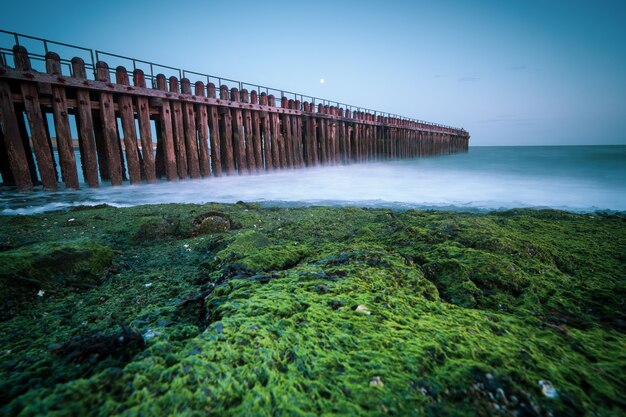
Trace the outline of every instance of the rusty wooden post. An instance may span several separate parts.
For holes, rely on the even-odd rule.
[[[311,113],[310,122],[311,120],[310,127],[311,143],[312,151],[313,165],[318,165],[320,162],[319,150],[318,131],[318,119],[314,116],[315,112],[315,106],[312,101],[309,108]]]
[[[178,171],[175,151],[172,119],[173,117],[169,100],[162,100],[160,108],[159,117],[162,145],[162,157],[165,173],[167,180],[172,181],[176,180]],[[165,75],[159,73],[156,78],[157,89],[161,91],[167,91],[167,81]],[[158,145],[157,143],[157,159],[159,158]]]
[[[14,103],[15,111],[21,140],[27,162],[32,184],[38,184],[37,168],[31,147],[29,135],[23,115],[25,110],[23,103]],[[14,62],[17,69],[21,69],[26,72],[32,72],[32,69],[30,65],[30,59],[27,51],[24,47],[16,45],[13,49],[14,57]]]
[[[208,113],[207,106],[199,102],[195,107],[196,124],[198,133],[198,143],[199,165],[200,173],[202,177],[210,177],[210,156],[208,144],[209,143],[208,118]],[[195,88],[194,92],[196,97],[205,97],[205,89],[204,84],[200,81],[195,82]]]
[[[143,165],[143,171],[148,183],[154,183],[156,180],[156,173],[154,156],[153,151],[153,142],[150,121],[150,115],[149,102],[147,97],[137,96],[136,101],[137,116],[142,149],[141,155],[142,155],[141,161]],[[145,77],[143,71],[139,69],[135,69],[133,73],[133,84],[137,87],[145,89],[146,87]]]
[[[292,165],[295,169],[300,167],[299,160],[299,137],[298,133],[297,122],[298,116],[294,115],[289,115],[290,151]],[[291,110],[295,110],[295,102],[293,99],[289,99],[287,104],[287,108]]]
[[[76,162],[69,123],[67,101],[64,87],[52,86],[52,107],[55,125],[57,147],[60,161],[62,178],[67,188],[79,188],[78,176],[76,166]],[[48,74],[62,76],[61,71],[60,58],[58,54],[52,52],[48,52],[45,57],[46,63],[46,70]]]
[[[307,167],[312,166],[312,151],[311,147],[310,122],[310,117],[308,114],[310,111],[308,102],[305,100],[302,104],[304,114],[302,119],[303,125],[303,142],[302,144],[303,148],[303,152],[304,162]]]
[[[351,114],[350,109],[346,109],[344,115],[345,140],[346,144],[345,143],[346,155],[346,163],[352,163],[352,142],[351,138],[352,132],[352,127],[350,122]]]
[[[137,184],[141,182],[141,173],[139,155],[139,151],[137,145],[137,137],[133,105],[131,96],[127,95],[118,95],[118,109],[122,125],[123,136],[125,148],[126,163],[128,168],[129,178],[131,184]],[[129,86],[130,83],[127,71],[123,66],[116,67],[116,84]]]
[[[291,120],[290,116],[286,113],[282,113],[280,116],[281,129],[280,129],[283,140],[283,144],[281,144],[281,164],[284,157],[285,164],[284,166],[289,168],[293,167],[293,156],[292,143],[291,124]],[[286,97],[281,97],[281,108],[285,109],[289,109],[288,100]]]
[[[261,134],[260,116],[258,111],[251,111],[252,135],[253,144],[254,150],[254,154],[256,165],[256,169],[258,173],[263,169],[264,165],[263,160],[263,150]],[[257,93],[254,89],[250,95],[250,102],[253,106],[258,104],[258,98]]]
[[[352,112],[352,136],[351,140],[352,148],[351,152],[352,154],[352,158],[354,162],[359,162],[359,155],[360,157],[359,148],[359,126],[356,119],[356,112]]]
[[[218,110],[221,116],[220,119],[220,133],[221,143],[220,148],[222,152],[221,157],[223,168],[229,176],[235,174],[235,162],[233,152],[233,142],[232,135],[233,137],[232,118],[229,107],[219,107]],[[220,100],[229,100],[229,93],[227,85],[220,85]]]
[[[88,89],[76,89],[77,112],[78,132],[81,156],[83,175],[89,187],[99,187],[97,154],[91,104],[90,95]],[[71,61],[73,76],[75,78],[83,80],[87,79],[84,61],[78,57],[74,57]]]
[[[252,138],[252,124],[250,111],[246,109],[246,104],[249,103],[249,93],[245,88],[239,91],[238,103],[240,102],[242,126],[242,140],[246,163],[249,172],[256,172],[256,164],[254,154],[254,148]]]
[[[327,160],[326,163],[332,166],[333,162],[333,158],[332,147],[333,149],[332,140],[332,120],[329,116],[330,116],[330,107],[327,105],[323,105],[323,113],[326,117],[323,119],[325,138],[325,144]]]
[[[33,151],[31,148],[29,135],[24,118],[24,108],[23,103],[18,103],[14,104],[20,136],[27,160],[29,171],[31,178],[31,182],[34,184],[39,184],[37,172],[37,167],[33,155]]]
[[[271,170],[279,166],[274,164],[274,153],[273,148],[274,144],[273,133],[271,129],[270,113],[267,111],[263,111],[261,114],[261,120],[263,135],[263,142],[265,165],[266,170]],[[264,91],[260,96],[259,101],[260,105],[264,106],[268,106],[268,97]]]
[[[177,100],[180,90],[178,79],[174,76],[169,77],[169,89],[174,99],[171,103],[172,118],[173,130],[174,146],[176,158],[178,178],[184,179],[189,177],[186,145],[185,144],[185,134],[183,120],[183,112],[181,102]]]
[[[284,147],[281,147],[282,140],[283,139],[279,138],[280,132],[280,128],[279,124],[278,115],[274,112],[270,111],[268,115],[270,122],[270,126],[272,146],[272,164],[274,168],[284,168],[285,166],[284,160],[281,158],[284,158]],[[275,97],[272,95],[268,95],[268,106],[275,107]]]
[[[184,101],[182,104],[182,109],[186,155],[189,176],[194,179],[200,178],[200,168],[198,152],[197,134],[196,117],[193,103],[191,103]],[[191,88],[189,79],[183,78],[181,81],[181,93],[187,95],[192,95]]]
[[[52,151],[49,146],[46,125],[43,119],[37,86],[33,83],[20,83],[21,94],[23,99],[25,113],[29,124],[34,151],[44,191],[57,189],[57,175]],[[24,66],[15,68],[28,71],[30,68],[30,62],[27,53],[23,47],[17,47],[23,51],[21,59],[16,59],[14,63]]]
[[[11,166],[10,168],[5,138],[3,131],[0,128],[0,174],[2,177],[2,185],[9,186],[15,186],[15,180],[11,171]],[[0,112],[0,118],[2,117]]]
[[[106,91],[102,91],[99,98],[100,104],[100,119],[102,126],[104,149],[106,156],[108,176],[112,185],[122,185],[121,156],[119,152],[119,139],[117,133],[117,122],[116,122],[114,105],[112,93]],[[109,67],[105,62],[99,61],[96,65],[96,74],[97,80],[104,83],[109,86],[113,86],[110,81]]]
[[[321,164],[326,164],[328,161],[327,157],[327,153],[325,119],[323,118],[324,110],[323,104],[319,103],[317,113],[319,115],[317,118],[317,135],[319,146],[319,160]]]
[[[18,190],[23,191],[28,191],[32,190],[32,182],[27,159],[20,135],[15,108],[13,104],[11,90],[9,84],[0,79],[0,120],[2,124],[4,132],[4,139],[8,163],[13,179]]]
[[[297,115],[292,117],[295,119],[296,144],[297,156],[298,167],[305,167],[304,152],[304,132],[303,134],[304,116],[302,115]],[[294,109],[298,111],[302,110],[301,106],[301,102],[298,100],[294,100]]]
[[[218,177],[222,175],[222,169],[221,152],[220,147],[221,145],[219,121],[219,116],[217,106],[208,106],[208,118],[210,133],[211,162],[213,175]],[[207,97],[215,99],[216,95],[215,85],[212,83],[207,83]]]
[[[98,164],[98,169],[101,181],[110,181],[109,166],[107,149],[103,123],[100,110],[94,109],[92,111],[92,115],[94,130],[94,134]],[[46,124],[46,119],[44,116],[44,121]]]
[[[330,118],[331,114],[331,110],[328,105],[324,105],[322,113],[324,114],[323,124],[324,126],[325,149],[326,155],[326,164],[333,165],[333,158],[334,156],[332,150],[333,150],[332,137],[332,124],[333,120]]]
[[[337,138],[337,117],[335,105],[328,108],[328,111],[332,119],[329,119],[329,134],[330,140],[329,142],[331,154],[331,161],[333,165],[337,164],[339,157],[338,145],[339,145]]]
[[[249,92],[245,89],[241,89],[239,99],[241,103],[244,103],[242,107],[242,117],[244,137],[244,146],[247,165],[249,172],[256,172],[256,163],[254,151],[254,144],[252,130],[252,117],[250,111],[246,109],[246,106],[249,102]]]

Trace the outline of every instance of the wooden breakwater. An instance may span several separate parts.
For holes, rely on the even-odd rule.
[[[122,65],[113,70],[104,61],[97,61],[88,72],[83,59],[76,57],[66,62],[69,71],[62,72],[62,61],[58,53],[48,52],[39,58],[45,62],[45,72],[35,71],[31,65],[31,56],[23,46],[16,45],[12,50],[13,66],[3,57],[0,61],[0,169],[4,185],[13,185],[22,190],[29,190],[39,183],[46,190],[56,190],[62,181],[67,188],[79,188],[79,168],[88,187],[96,187],[104,180],[116,186],[128,181],[132,184],[147,182],[262,172],[273,170],[467,152],[469,136],[466,130],[366,111],[357,111],[351,106],[331,105],[275,96],[267,93],[199,81],[192,84],[189,79],[157,74],[148,88],[143,70],[136,69],[129,73]],[[80,165],[75,157],[73,131],[78,137]]]

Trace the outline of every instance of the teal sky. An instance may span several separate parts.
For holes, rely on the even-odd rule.
[[[626,1],[407,1],[273,1],[269,2],[233,1],[108,1],[101,4],[59,0],[4,3],[0,17],[0,28],[193,70],[465,128],[472,134],[471,145],[626,144]]]

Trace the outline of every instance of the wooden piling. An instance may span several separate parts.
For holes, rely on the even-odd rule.
[[[241,108],[234,107],[231,110],[233,126],[233,147],[237,169],[239,174],[247,174],[248,172],[247,160],[244,137],[243,117]],[[234,87],[230,91],[230,100],[236,103],[240,102],[239,90]]]
[[[185,134],[183,120],[182,104],[179,100],[173,99],[171,103],[174,151],[176,156],[176,162],[178,177],[181,179],[189,178],[187,155],[185,140]],[[177,78],[174,76],[169,77],[169,91],[175,99],[180,93],[179,83]]]
[[[316,117],[317,124],[317,138],[318,142],[317,144],[319,151],[319,162],[322,164],[326,164],[328,160],[327,157],[326,132],[326,125],[324,117]],[[324,112],[324,108],[321,102],[318,106],[317,114],[321,116]]]
[[[24,118],[24,106],[20,103],[16,103],[15,108],[20,136],[27,160],[29,171],[31,178],[31,182],[34,184],[39,184],[36,165],[33,155],[33,152],[30,145],[30,139],[29,135]]]
[[[139,132],[142,149],[141,155],[142,155],[141,161],[143,165],[143,170],[147,183],[154,183],[156,180],[156,175],[155,162],[153,150],[153,145],[152,132],[150,124],[150,115],[149,102],[146,97],[136,96],[136,108],[139,127]],[[146,89],[145,77],[143,71],[136,68],[133,72],[133,83],[135,87]]]
[[[0,118],[4,131],[4,140],[6,148],[8,164],[10,167],[12,175],[18,190],[23,191],[28,191],[32,190],[32,183],[25,151],[20,136],[15,110],[12,99],[12,94],[9,84],[0,79]]]
[[[272,164],[274,168],[285,168],[286,162],[284,152],[284,145],[282,142],[282,136],[280,136],[280,131],[279,118],[277,114],[272,112],[268,114],[270,122],[271,139],[272,145],[271,147],[272,151]],[[267,97],[269,107],[276,107],[275,98],[272,94]]]
[[[123,137],[125,148],[126,163],[128,168],[130,184],[137,184],[141,182],[141,172],[139,158],[139,151],[137,145],[137,136],[135,123],[134,110],[131,96],[127,95],[120,95],[118,98],[118,105],[119,113],[122,125]],[[130,84],[127,70],[122,66],[116,67],[116,83],[119,84],[129,86]]]
[[[33,148],[37,162],[42,184],[44,190],[55,190],[57,187],[57,176],[55,168],[55,164],[52,151],[48,145],[48,136],[45,128],[44,117],[42,113],[38,90],[36,84],[27,82],[22,82],[20,86],[24,107],[24,111],[26,115],[30,129]],[[16,60],[16,66],[19,62],[23,67],[17,69],[28,70],[30,67],[30,61],[26,53],[21,59]]]
[[[304,152],[304,119],[301,114],[298,117],[294,116],[295,122],[296,141],[297,159],[299,168],[305,167]],[[294,100],[294,110],[298,111],[302,111],[302,103],[298,100]]]
[[[117,132],[117,124],[115,116],[115,111],[113,99],[113,95],[108,92],[100,92],[100,116],[102,127],[103,139],[108,169],[108,175],[112,185],[121,185],[123,181],[122,179],[121,158],[119,150],[119,140]],[[97,80],[112,85],[110,81],[109,66],[104,62],[100,61],[96,64]]]
[[[250,98],[247,90],[243,88],[240,92],[240,102],[244,104],[242,111],[242,115],[244,135],[244,148],[249,172],[256,172],[256,160],[254,152],[254,146],[252,130],[252,116],[249,110],[247,110],[245,104],[249,103]]]
[[[252,134],[252,138],[254,150],[254,154],[256,170],[258,172],[262,171],[264,166],[263,157],[263,148],[261,134],[261,119],[258,111],[251,111]],[[250,95],[250,102],[253,106],[258,104],[258,99],[257,92],[253,90]]]
[[[196,179],[200,178],[200,168],[198,148],[197,128],[196,123],[196,116],[194,106],[192,103],[184,102],[182,104],[182,113],[183,117],[185,145],[186,151],[186,157],[188,165],[188,173],[191,178]],[[181,91],[183,94],[192,95],[191,88],[189,79],[183,78],[181,81]]]
[[[210,135],[211,158],[213,175],[218,177],[222,175],[221,147],[221,141],[218,110],[216,106],[208,106],[208,114]],[[210,98],[216,98],[216,94],[215,85],[212,83],[207,83],[207,96]]]
[[[273,133],[271,129],[270,112],[265,111],[261,113],[261,121],[263,140],[264,155],[265,165],[265,169],[269,171],[277,167],[274,157],[274,144]],[[269,101],[267,96],[264,92],[260,94],[259,102],[261,106],[268,106]]]
[[[2,181],[1,185],[8,186],[15,186],[15,181],[10,168],[9,163],[4,133],[2,129],[0,129],[0,174],[2,177]]]
[[[162,100],[160,103],[159,120],[160,124],[160,131],[162,143],[162,157],[164,169],[167,180],[172,181],[177,179],[178,172],[174,141],[173,126],[172,120],[173,116],[171,109],[169,100]],[[157,89],[161,91],[167,91],[167,81],[165,75],[159,73],[156,77]],[[157,145],[157,159],[159,156],[158,144]]]
[[[207,106],[201,103],[195,105],[196,124],[198,135],[198,145],[199,165],[200,175],[203,177],[210,177],[210,159],[209,144],[208,117],[208,111]],[[205,89],[204,84],[200,81],[195,82],[195,88],[194,92],[197,97],[205,97]]]
[[[285,164],[285,166],[290,168],[294,166],[293,155],[293,148],[291,127],[291,117],[286,113],[282,113],[280,116],[281,131],[281,135],[283,139],[284,143],[281,147],[281,152],[284,152],[284,156],[281,153],[281,164],[284,157]],[[285,97],[281,97],[281,108],[285,109],[289,109],[288,99]]]
[[[94,188],[99,186],[97,153],[90,96],[88,90],[84,89],[76,89],[76,115],[78,126],[78,137],[79,141],[83,175],[88,186]],[[84,62],[81,58],[76,57],[71,60],[73,77],[82,80],[86,80],[87,78]],[[31,132],[33,132],[32,125]]]
[[[233,175],[235,172],[235,162],[233,146],[233,138],[232,117],[230,108],[219,107],[220,119],[220,136],[221,142],[220,146],[223,169],[229,175]],[[220,100],[229,100],[229,93],[227,85],[220,85]]]
[[[52,107],[55,125],[56,139],[57,146],[61,168],[62,179],[67,188],[79,189],[78,177],[71,133],[68,116],[68,110],[66,94],[64,87],[52,86]],[[46,63],[46,70],[48,74],[60,76],[61,72],[60,58],[58,54],[52,52],[48,52],[45,57]]]

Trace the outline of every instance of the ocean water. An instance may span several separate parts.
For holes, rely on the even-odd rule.
[[[112,187],[104,185],[97,189],[68,190],[46,193],[38,191],[27,194],[4,190],[0,195],[0,214],[27,214],[68,208],[72,206],[106,204],[117,206],[163,203],[202,203],[211,202],[232,203],[240,201],[287,206],[319,205],[460,210],[465,211],[486,211],[516,208],[549,208],[580,212],[611,211],[626,211],[626,146],[556,146],[552,147],[471,147],[469,153],[444,156],[284,171],[267,174],[213,178],[192,181],[162,182],[150,185]]]

